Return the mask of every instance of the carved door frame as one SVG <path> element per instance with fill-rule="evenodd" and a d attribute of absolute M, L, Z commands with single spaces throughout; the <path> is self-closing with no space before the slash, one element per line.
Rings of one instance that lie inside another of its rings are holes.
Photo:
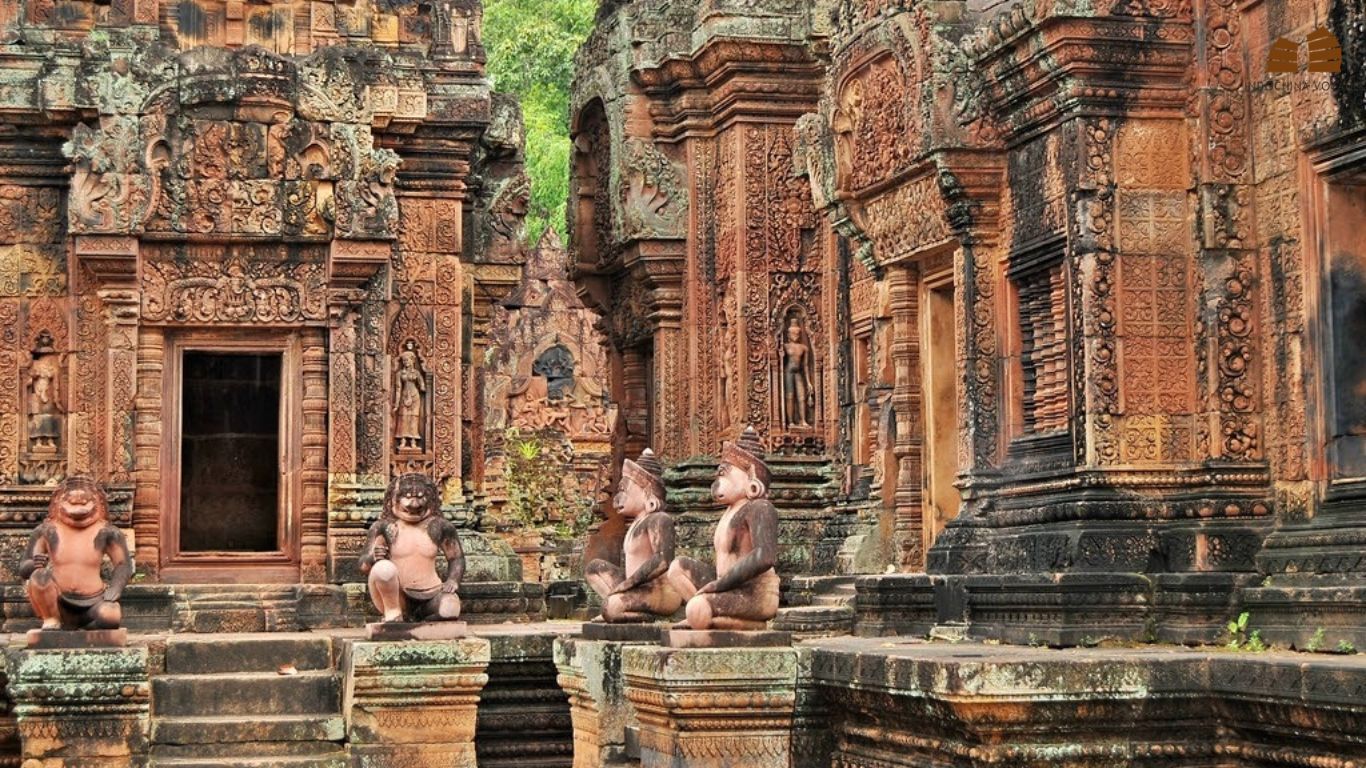
<path fill-rule="evenodd" d="M 204 582 L 299 583 L 301 574 L 301 542 L 303 499 L 304 432 L 303 339 L 298 331 L 258 329 L 166 330 L 161 412 L 163 432 L 161 451 L 162 480 L 160 490 L 160 576 L 165 582 Z M 280 353 L 282 357 L 280 431 L 280 469 L 277 540 L 282 546 L 275 552 L 225 553 L 184 553 L 180 551 L 181 407 L 184 356 L 187 351 L 208 352 Z"/>

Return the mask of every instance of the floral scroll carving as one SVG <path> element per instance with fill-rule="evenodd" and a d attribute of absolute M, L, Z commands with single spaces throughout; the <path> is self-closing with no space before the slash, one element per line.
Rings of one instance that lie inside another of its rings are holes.
<path fill-rule="evenodd" d="M 688 212 L 688 197 L 681 170 L 650 142 L 632 138 L 625 143 L 623 161 L 624 187 L 622 191 L 623 235 L 625 239 L 669 237 L 683 237 Z"/>
<path fill-rule="evenodd" d="M 256 324 L 307 322 L 324 322 L 327 318 L 325 265 L 319 261 L 310 263 L 245 257 L 242 253 L 234 253 L 225 261 L 148 259 L 144 264 L 142 283 L 142 318 L 148 322 Z"/>

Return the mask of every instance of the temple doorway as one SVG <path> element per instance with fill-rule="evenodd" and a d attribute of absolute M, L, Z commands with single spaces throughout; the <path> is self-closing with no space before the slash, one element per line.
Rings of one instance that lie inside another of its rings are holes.
<path fill-rule="evenodd" d="M 957 454 L 958 426 L 957 364 L 955 358 L 955 312 L 953 276 L 951 266 L 927 274 L 923 280 L 920 307 L 925 423 L 923 518 L 924 551 L 928 551 L 937 536 L 958 513 L 960 494 L 954 483 L 958 470 Z"/>
<path fill-rule="evenodd" d="M 297 422 L 293 412 L 297 400 L 292 383 L 299 378 L 291 341 L 254 338 L 235 340 L 190 335 L 172 340 L 167 390 L 168 444 L 161 528 L 165 576 L 180 581 L 297 580 L 297 528 L 293 510 L 296 449 L 289 438 Z"/>

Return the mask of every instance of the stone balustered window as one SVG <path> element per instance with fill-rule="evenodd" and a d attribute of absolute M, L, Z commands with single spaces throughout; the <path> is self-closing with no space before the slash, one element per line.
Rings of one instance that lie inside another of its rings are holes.
<path fill-rule="evenodd" d="M 1066 285 L 1061 259 L 1016 278 L 1019 315 L 1020 345 L 1021 416 L 1025 435 L 1034 436 L 1061 434 L 1067 432 L 1069 421 Z"/>

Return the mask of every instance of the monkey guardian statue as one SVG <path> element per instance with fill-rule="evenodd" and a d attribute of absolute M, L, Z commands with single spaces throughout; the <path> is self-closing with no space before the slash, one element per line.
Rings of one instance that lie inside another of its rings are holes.
<path fill-rule="evenodd" d="M 360 557 L 360 570 L 367 574 L 371 599 L 386 623 L 407 620 L 411 622 L 448 621 L 459 618 L 461 606 L 457 592 L 465 569 L 464 554 L 455 525 L 440 515 L 440 494 L 434 483 L 422 474 L 404 474 L 393 481 L 386 492 L 381 516 L 371 527 Z M 445 581 L 436 573 L 437 552 L 444 554 L 448 566 Z"/>
<path fill-rule="evenodd" d="M 124 534 L 108 520 L 108 500 L 100 485 L 86 478 L 70 478 L 58 487 L 50 500 L 47 518 L 32 533 L 19 573 L 26 580 L 29 599 L 45 630 L 107 630 L 119 628 L 123 616 L 119 602 L 132 573 L 132 562 Z M 105 556 L 112 566 L 108 585 L 103 581 L 101 570 Z"/>

